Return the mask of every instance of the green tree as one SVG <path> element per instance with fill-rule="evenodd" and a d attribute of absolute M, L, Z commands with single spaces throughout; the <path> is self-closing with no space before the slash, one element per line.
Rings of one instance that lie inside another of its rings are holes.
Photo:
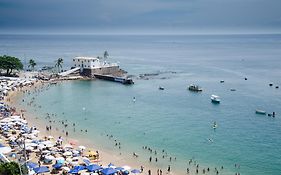
<path fill-rule="evenodd" d="M 27 174 L 27 168 L 25 166 L 21 166 L 21 168 L 20 168 L 18 163 L 14 162 L 7 162 L 5 163 L 1 163 L 0 166 L 0 174 L 3 175 L 19 175 L 21 174 L 20 171 L 22 171 L 22 175 L 23 174 Z"/>
<path fill-rule="evenodd" d="M 23 69 L 23 65 L 19 59 L 15 57 L 4 55 L 2 56 L 0 56 L 0 69 L 6 70 L 6 74 L 9 75 L 11 74 L 13 70 L 19 70 Z"/>
<path fill-rule="evenodd" d="M 60 72 L 60 68 L 62 68 L 63 60 L 62 58 L 58 58 L 55 63 L 55 67 L 57 67 L 58 71 L 59 72 Z"/>
<path fill-rule="evenodd" d="M 104 57 L 105 59 L 108 58 L 109 55 L 107 51 L 104 52 Z"/>
<path fill-rule="evenodd" d="M 37 64 L 32 58 L 31 60 L 30 58 L 28 67 L 30 68 L 31 67 L 34 72 L 34 68 Z"/>

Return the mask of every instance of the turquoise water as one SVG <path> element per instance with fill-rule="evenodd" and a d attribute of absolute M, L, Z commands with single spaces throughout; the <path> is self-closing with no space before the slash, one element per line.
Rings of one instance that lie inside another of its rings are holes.
<path fill-rule="evenodd" d="M 189 159 L 193 157 L 203 166 L 212 168 L 224 166 L 223 174 L 233 174 L 238 171 L 242 174 L 279 174 L 281 170 L 281 141 L 280 137 L 281 131 L 281 96 L 280 89 L 267 86 L 270 82 L 280 86 L 281 67 L 281 35 L 188 36 L 24 36 L 19 36 L 1 36 L 0 45 L 0 53 L 29 58 L 38 58 L 42 64 L 52 64 L 56 58 L 61 57 L 65 58 L 65 68 L 70 66 L 71 58 L 77 55 L 101 55 L 103 50 L 108 50 L 114 61 L 120 61 L 120 65 L 131 74 L 136 76 L 142 73 L 166 72 L 146 80 L 134 78 L 135 84 L 131 86 L 125 86 L 117 83 L 102 81 L 71 81 L 52 87 L 48 90 L 36 95 L 35 102 L 42 106 L 41 116 L 43 120 L 46 112 L 57 114 L 56 118 L 60 120 L 66 119 L 70 122 L 75 122 L 77 129 L 75 133 L 69 128 L 70 135 L 97 140 L 99 144 L 110 150 L 116 149 L 107 141 L 106 134 L 113 134 L 122 144 L 122 150 L 128 150 L 128 156 L 133 151 L 139 153 L 143 161 L 147 161 L 150 155 L 141 148 L 146 145 L 160 152 L 164 148 L 170 156 L 177 157 L 177 161 L 171 163 L 166 159 L 162 160 L 158 154 L 159 162 L 155 165 L 165 167 L 170 164 L 181 171 L 185 171 Z M 187 91 L 187 86 L 192 83 L 196 83 L 203 87 L 203 93 L 194 93 Z M 276 111 L 276 118 L 254 114 L 257 108 L 271 112 Z M 220 95 L 222 102 L 218 105 L 214 105 L 209 101 L 212 94 Z M 214 131 L 211 125 L 215 120 L 218 124 L 218 128 Z M 88 129 L 88 134 L 79 132 L 80 129 Z M 235 163 L 240 164 L 240 169 L 233 168 Z M 164 91 L 157 90 L 159 86 L 165 87 Z M 237 91 L 229 91 L 233 87 Z M 136 96 L 136 102 L 131 101 Z M 219 80 L 226 80 L 220 84 Z M 208 138 L 214 141 L 209 143 Z"/>

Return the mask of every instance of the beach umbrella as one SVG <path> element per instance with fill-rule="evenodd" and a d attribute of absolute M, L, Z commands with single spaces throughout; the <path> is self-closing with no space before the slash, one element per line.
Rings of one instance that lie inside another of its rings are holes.
<path fill-rule="evenodd" d="M 66 156 L 71 156 L 72 154 L 72 152 L 68 151 L 66 152 L 64 152 L 63 155 Z"/>
<path fill-rule="evenodd" d="M 63 164 L 59 163 L 57 163 L 52 166 L 54 167 L 52 168 L 59 169 L 61 168 Z"/>
<path fill-rule="evenodd" d="M 106 168 L 102 170 L 101 169 L 101 173 L 105 175 L 109 175 L 113 174 L 117 172 L 118 171 L 112 168 Z"/>
<path fill-rule="evenodd" d="M 94 164 L 93 164 L 91 165 L 90 165 L 86 167 L 88 171 L 93 172 L 97 170 L 103 169 L 102 168 L 102 167 L 98 165 Z"/>
<path fill-rule="evenodd" d="M 85 167 L 83 166 L 76 166 L 67 173 L 74 174 L 78 174 L 79 172 L 80 171 L 85 169 Z"/>
<path fill-rule="evenodd" d="M 116 167 L 115 169 L 119 171 L 123 171 L 125 169 L 121 167 Z"/>
<path fill-rule="evenodd" d="M 68 167 L 64 167 L 60 168 L 68 172 L 70 171 L 70 168 Z"/>
<path fill-rule="evenodd" d="M 28 168 L 32 169 L 39 166 L 37 165 L 39 164 L 37 164 L 33 162 L 27 162 L 26 165 Z"/>
<path fill-rule="evenodd" d="M 131 169 L 131 173 L 138 174 L 136 173 L 141 173 L 141 171 L 137 169 L 133 169 L 132 171 Z"/>
<path fill-rule="evenodd" d="M 49 172 L 49 168 L 46 166 L 41 166 L 33 169 L 35 173 L 39 174 Z"/>
<path fill-rule="evenodd" d="M 44 157 L 46 158 L 44 159 L 53 160 L 56 158 L 54 156 L 50 155 Z"/>
<path fill-rule="evenodd" d="M 115 165 L 111 163 L 107 165 L 109 166 L 107 167 L 111 167 Z"/>
<path fill-rule="evenodd" d="M 83 161 L 87 166 L 91 164 L 90 160 L 86 158 L 83 158 Z"/>

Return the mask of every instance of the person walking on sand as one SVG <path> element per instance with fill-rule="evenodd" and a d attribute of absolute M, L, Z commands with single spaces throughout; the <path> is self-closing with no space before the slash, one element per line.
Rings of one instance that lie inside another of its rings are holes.
<path fill-rule="evenodd" d="M 171 170 L 171 169 L 170 165 L 168 165 L 168 169 L 167 170 L 169 174 Z"/>

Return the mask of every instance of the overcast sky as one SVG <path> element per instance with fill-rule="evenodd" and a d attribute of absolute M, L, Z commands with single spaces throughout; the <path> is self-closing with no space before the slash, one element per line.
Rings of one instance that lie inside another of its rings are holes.
<path fill-rule="evenodd" d="M 191 33 L 212 32 L 216 33 L 223 32 L 229 33 L 243 32 L 247 33 L 252 32 L 254 33 L 259 32 L 281 32 L 281 0 L 0 0 L 0 31 L 20 32 L 24 31 L 63 32 L 71 32 L 75 33 L 84 32 L 93 33 L 97 32 L 108 33 L 142 33 L 140 32 L 149 33 Z"/>

